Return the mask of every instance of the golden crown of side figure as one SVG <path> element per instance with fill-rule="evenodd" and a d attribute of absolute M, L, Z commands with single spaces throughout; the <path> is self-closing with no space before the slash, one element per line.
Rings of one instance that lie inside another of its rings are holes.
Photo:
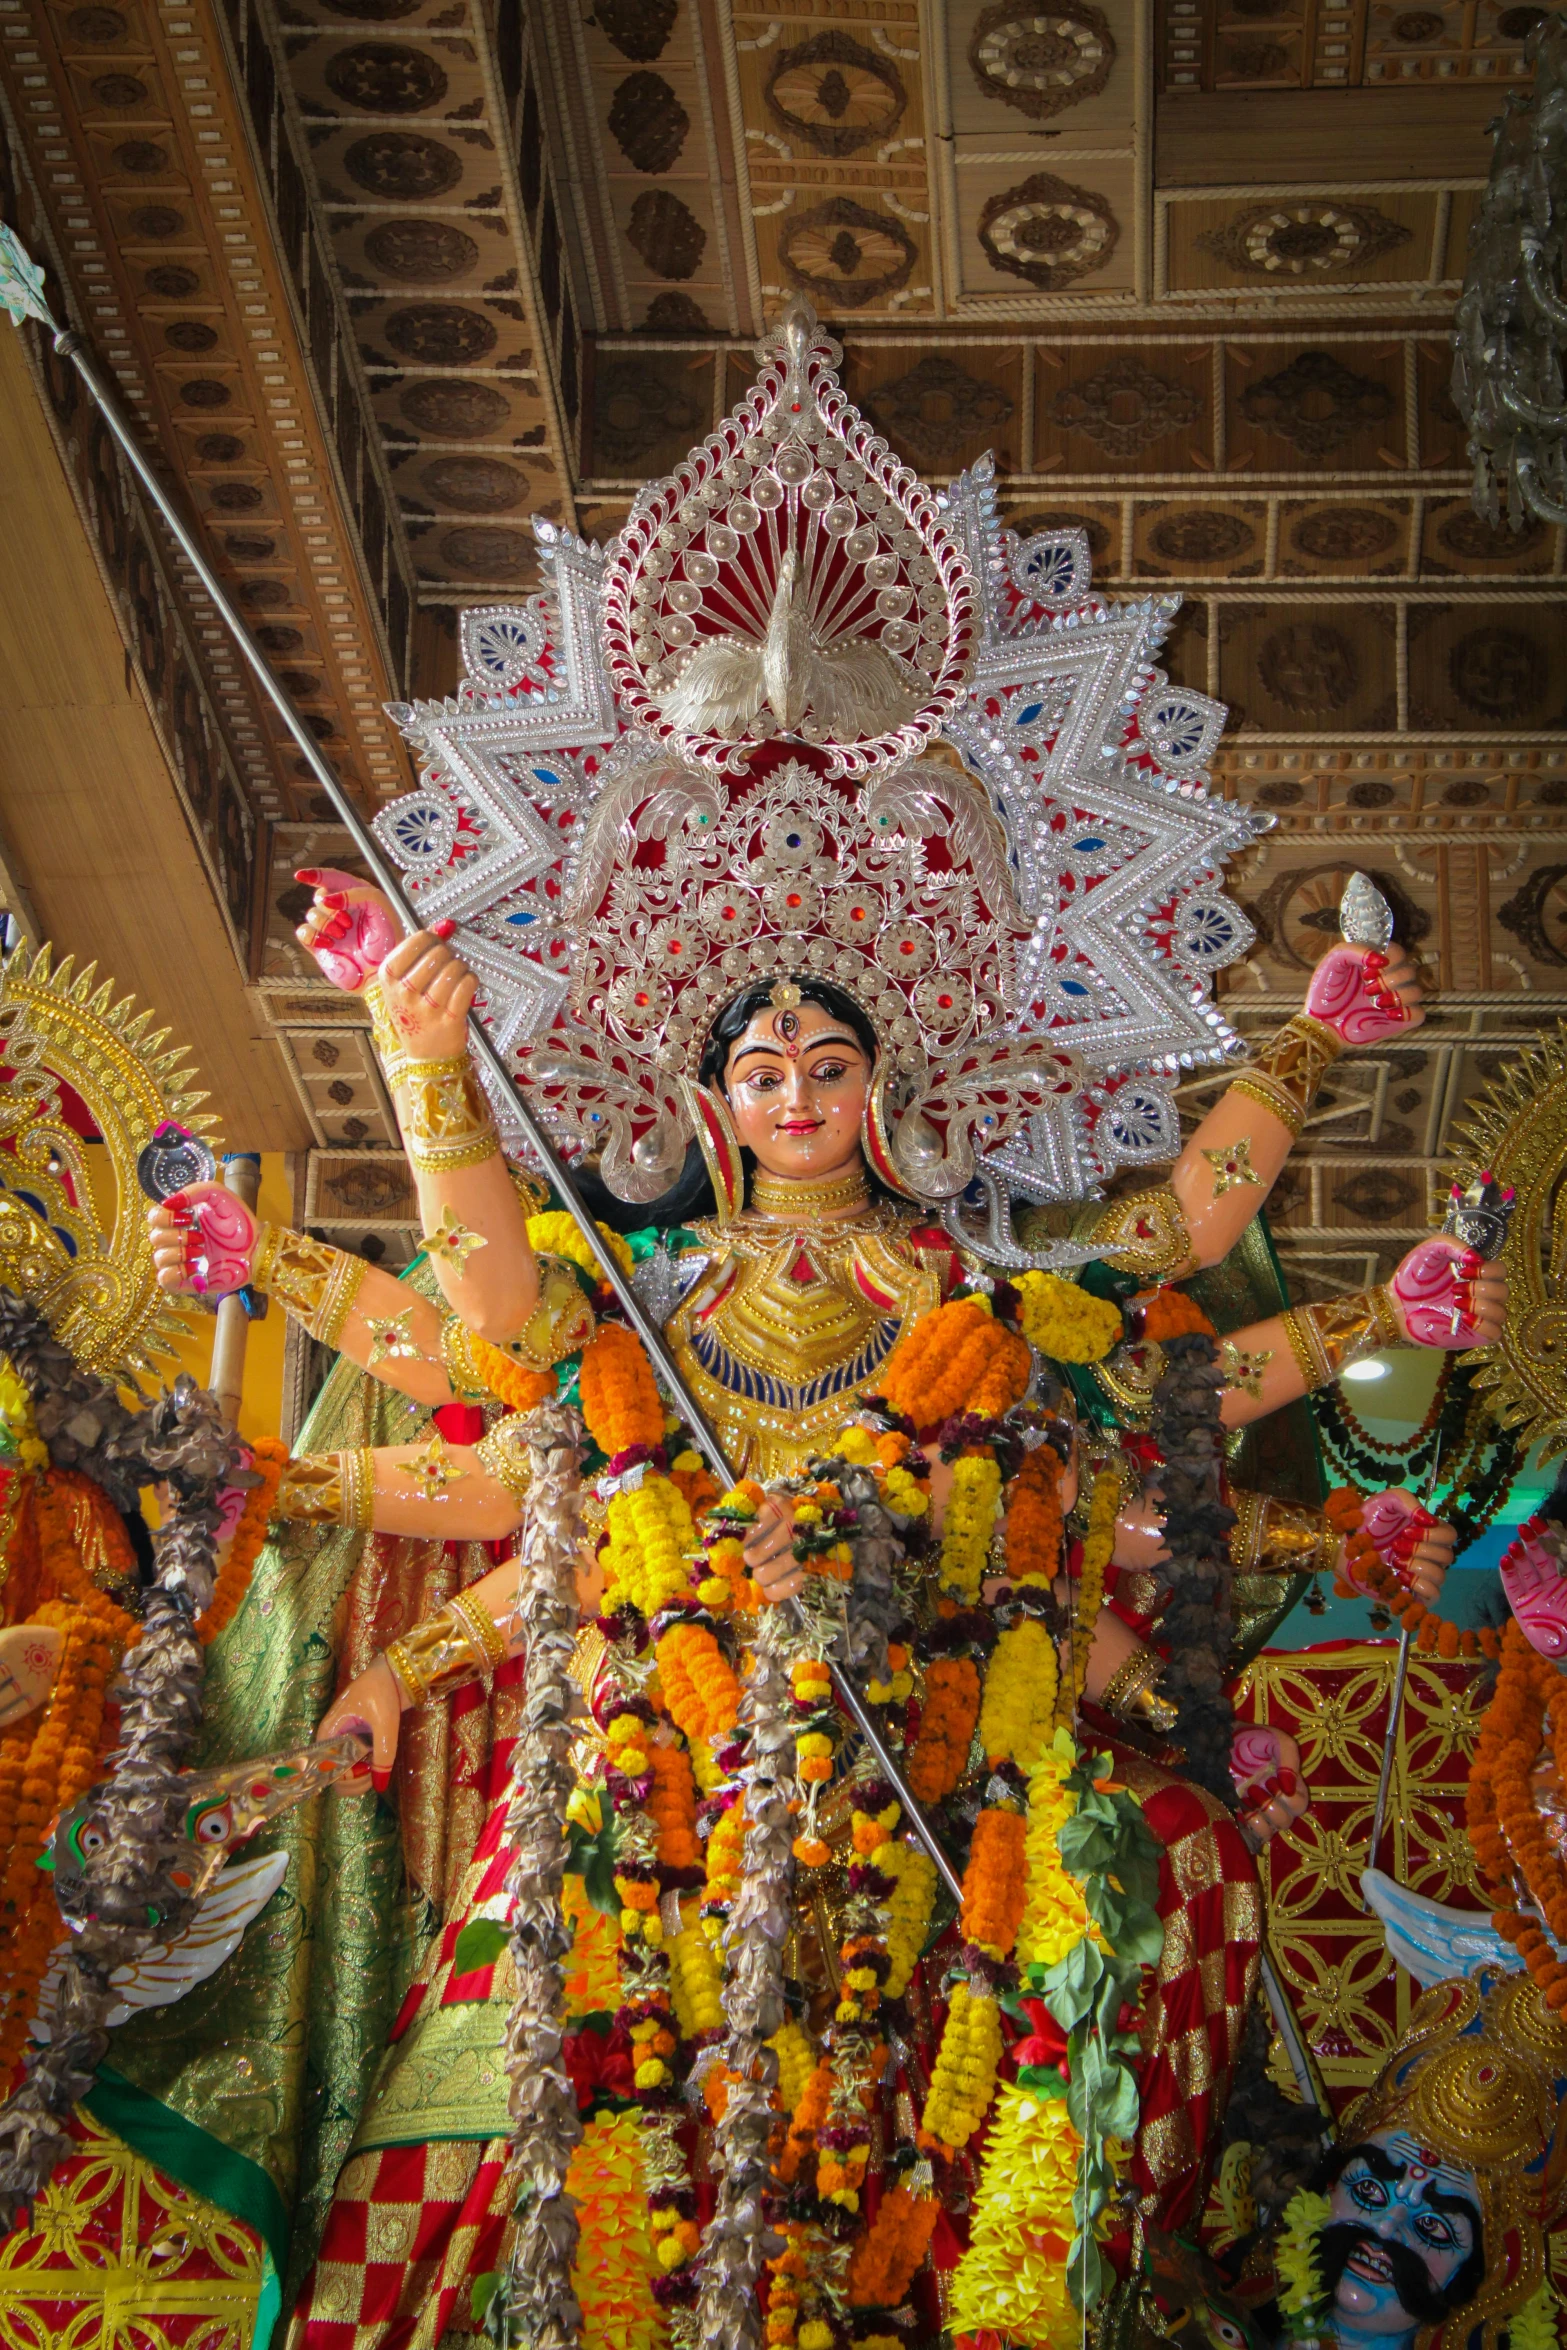
<path fill-rule="evenodd" d="M 137 1175 L 137 1159 L 162 1125 L 173 1120 L 196 1132 L 213 1126 L 181 1047 L 167 1047 L 168 1028 L 152 1028 L 155 1015 L 97 978 L 95 964 L 73 974 L 73 957 L 54 967 L 48 944 L 34 954 L 23 944 L 0 965 L 0 1284 L 29 1300 L 86 1369 L 131 1382 L 186 1324 L 179 1308 L 157 1285 Z M 63 1088 L 78 1096 L 104 1146 L 113 1185 L 112 1210 L 94 1192 L 85 1145 L 65 1114 Z"/>
<path fill-rule="evenodd" d="M 1423 1995 L 1374 2085 L 1344 2116 L 1340 2134 L 1345 2144 L 1363 2141 L 1378 2130 L 1402 2129 L 1451 2165 L 1474 2173 L 1478 2189 L 1486 2270 L 1480 2292 L 1450 2317 L 1445 2337 L 1450 2350 L 1474 2341 L 1495 2350 L 1507 2319 L 1532 2297 L 1545 2275 L 1544 2237 L 1567 2214 L 1567 2020 L 1548 2006 L 1532 1979 L 1524 1972 L 1484 1966 L 1469 1980 L 1440 1982 Z"/>

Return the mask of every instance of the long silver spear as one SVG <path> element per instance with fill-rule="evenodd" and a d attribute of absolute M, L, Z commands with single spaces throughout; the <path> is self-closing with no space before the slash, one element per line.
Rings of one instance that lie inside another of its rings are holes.
<path fill-rule="evenodd" d="M 285 726 L 372 875 L 410 932 L 422 925 L 376 839 L 302 722 L 130 430 L 113 390 L 101 374 L 86 338 L 76 328 L 60 329 L 42 296 L 43 276 L 9 226 L 0 222 L 0 301 L 17 325 L 31 316 L 52 333 L 57 354 L 71 361 L 144 489 Z M 727 1487 L 737 1476 L 685 1382 L 664 1338 L 599 1232 L 591 1212 L 476 1010 L 468 1014 L 470 1048 L 508 1100 L 525 1139 L 541 1163 L 699 1446 Z M 860 1692 L 843 1668 L 831 1666 L 837 1691 L 952 1896 L 961 1903 L 962 1883 L 889 1750 Z"/>

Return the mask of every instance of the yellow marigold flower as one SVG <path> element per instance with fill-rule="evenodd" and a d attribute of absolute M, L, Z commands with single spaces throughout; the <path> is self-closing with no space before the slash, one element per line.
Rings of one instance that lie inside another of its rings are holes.
<path fill-rule="evenodd" d="M 528 1219 L 527 1233 L 530 1246 L 534 1251 L 566 1258 L 591 1273 L 595 1279 L 601 1278 L 598 1263 L 573 1218 L 564 1211 L 551 1211 Z M 633 1252 L 625 1239 L 600 1221 L 596 1227 L 623 1273 L 630 1274 L 634 1263 Z"/>

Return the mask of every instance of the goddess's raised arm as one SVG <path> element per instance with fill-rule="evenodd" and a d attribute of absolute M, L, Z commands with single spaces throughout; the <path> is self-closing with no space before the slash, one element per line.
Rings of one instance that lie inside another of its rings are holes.
<path fill-rule="evenodd" d="M 1304 1006 L 1241 1073 L 1190 1137 L 1165 1184 L 1116 1198 L 1079 1228 L 1085 1237 L 1119 1245 L 1114 1264 L 1145 1282 L 1177 1280 L 1223 1260 L 1266 1199 L 1302 1129 L 1325 1074 L 1343 1050 L 1412 1032 L 1423 1023 L 1422 993 L 1412 960 L 1396 946 L 1387 954 L 1348 945 L 1332 950 L 1315 968 Z M 1261 1408 L 1271 1409 L 1289 1397 L 1279 1394 Z"/>
<path fill-rule="evenodd" d="M 424 1238 L 441 1288 L 453 1312 L 479 1337 L 504 1346 L 524 1330 L 540 1303 L 540 1273 L 528 1240 L 526 1212 L 510 1176 L 491 1109 L 468 1050 L 467 1020 L 477 981 L 448 945 L 450 924 L 397 940 L 390 909 L 380 894 L 335 871 L 310 869 L 298 877 L 317 886 L 315 903 L 297 935 L 335 985 L 363 996 L 371 1013 L 374 1043 L 396 1108 L 403 1145 L 415 1178 Z"/>

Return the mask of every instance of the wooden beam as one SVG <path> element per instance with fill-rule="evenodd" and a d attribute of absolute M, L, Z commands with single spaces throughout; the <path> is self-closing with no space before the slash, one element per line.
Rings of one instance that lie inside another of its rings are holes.
<path fill-rule="evenodd" d="M 310 1132 L 280 1052 L 249 996 L 142 694 L 134 681 L 113 607 L 69 488 L 16 331 L 0 323 L 0 539 L 8 553 L 0 574 L 0 835 L 45 937 L 149 1005 L 192 1050 L 228 1147 L 290 1151 L 309 1147 Z"/>
<path fill-rule="evenodd" d="M 1499 111 L 1505 91 L 1492 83 L 1336 90 L 1167 94 L 1158 101 L 1155 130 L 1155 177 L 1158 187 L 1277 185 L 1486 177 L 1490 169 L 1491 143 L 1485 128 Z"/>

